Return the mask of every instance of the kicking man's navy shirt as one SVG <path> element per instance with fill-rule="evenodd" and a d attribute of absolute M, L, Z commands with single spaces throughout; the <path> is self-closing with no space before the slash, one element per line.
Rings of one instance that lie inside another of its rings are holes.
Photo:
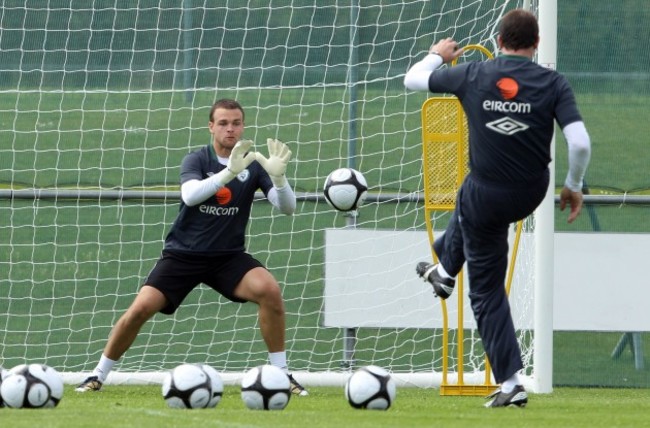
<path fill-rule="evenodd" d="M 493 60 L 465 63 L 432 72 L 429 81 L 429 90 L 435 93 L 450 92 L 458 97 L 468 118 L 470 145 L 470 170 L 479 177 L 495 183 L 520 183 L 536 181 L 545 173 L 551 160 L 550 149 L 555 119 L 562 128 L 571 123 L 582 120 L 577 108 L 573 92 L 564 76 L 552 70 L 543 67 L 524 57 L 503 55 Z"/>

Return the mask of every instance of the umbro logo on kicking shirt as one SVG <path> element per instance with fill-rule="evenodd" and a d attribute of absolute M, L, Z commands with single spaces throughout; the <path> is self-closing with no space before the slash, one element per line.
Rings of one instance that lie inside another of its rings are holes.
<path fill-rule="evenodd" d="M 509 117 L 503 117 L 503 118 L 487 123 L 486 122 L 486 127 L 494 131 L 504 135 L 512 135 L 520 131 L 523 131 L 529 128 L 529 126 L 525 124 L 515 120 Z"/>

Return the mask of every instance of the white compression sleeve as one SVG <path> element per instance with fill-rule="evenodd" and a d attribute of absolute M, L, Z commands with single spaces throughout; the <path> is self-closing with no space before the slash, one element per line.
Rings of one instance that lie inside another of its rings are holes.
<path fill-rule="evenodd" d="M 284 214 L 288 215 L 292 215 L 295 211 L 296 207 L 296 197 L 290 185 L 287 183 L 282 187 L 278 188 L 273 186 L 268 193 L 267 197 L 270 203 Z"/>
<path fill-rule="evenodd" d="M 430 74 L 444 63 L 442 57 L 436 54 L 429 54 L 420 61 L 416 63 L 409 69 L 404 78 L 404 85 L 407 89 L 417 91 L 428 91 L 429 87 L 428 85 Z"/>
<path fill-rule="evenodd" d="M 217 192 L 222 187 L 229 182 L 236 176 L 226 168 L 214 175 L 202 180 L 188 180 L 181 185 L 181 197 L 184 203 L 188 206 L 194 206 L 206 200 Z"/>
<path fill-rule="evenodd" d="M 565 126 L 562 131 L 567 141 L 568 149 L 568 157 L 569 169 L 564 185 L 572 191 L 577 192 L 582 191 L 584 176 L 590 159 L 591 151 L 590 139 L 583 121 L 577 121 Z"/>

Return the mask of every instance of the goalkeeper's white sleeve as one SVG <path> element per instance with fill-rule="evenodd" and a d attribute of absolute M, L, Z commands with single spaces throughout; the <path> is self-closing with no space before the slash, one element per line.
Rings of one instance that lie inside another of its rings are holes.
<path fill-rule="evenodd" d="M 432 72 L 443 64 L 443 60 L 441 56 L 436 54 L 429 54 L 420 61 L 416 63 L 409 69 L 404 78 L 404 85 L 407 89 L 417 91 L 429 91 L 429 78 Z"/>
<path fill-rule="evenodd" d="M 203 202 L 212 196 L 222 187 L 233 179 L 234 175 L 226 168 L 220 172 L 203 180 L 194 179 L 184 182 L 181 186 L 181 197 L 184 203 L 188 206 L 194 206 Z"/>
<path fill-rule="evenodd" d="M 590 159 L 591 151 L 590 139 L 583 121 L 577 121 L 565 126 L 562 131 L 567 141 L 568 147 L 568 156 L 569 170 L 565 182 L 565 186 L 574 192 L 582 192 L 584 176 Z"/>
<path fill-rule="evenodd" d="M 279 188 L 274 186 L 269 191 L 267 195 L 269 202 L 281 212 L 287 215 L 291 215 L 295 212 L 296 206 L 296 197 L 290 185 L 288 183 Z"/>

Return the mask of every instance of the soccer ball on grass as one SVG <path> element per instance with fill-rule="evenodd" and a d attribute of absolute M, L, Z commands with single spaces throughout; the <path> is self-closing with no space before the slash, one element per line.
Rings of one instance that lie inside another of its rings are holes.
<path fill-rule="evenodd" d="M 283 410 L 287 405 L 290 398 L 290 381 L 288 375 L 281 369 L 275 366 L 269 365 L 263 365 L 254 368 L 245 373 L 241 385 L 241 396 L 244 403 L 249 409 L 258 410 Z"/>
<path fill-rule="evenodd" d="M 190 409 L 215 407 L 220 400 L 223 393 L 223 383 L 217 371 L 206 365 L 184 363 L 176 367 L 165 375 L 162 386 L 162 394 L 168 406 L 172 408 L 186 408 Z"/>
<path fill-rule="evenodd" d="M 56 370 L 44 364 L 21 364 L 2 374 L 2 381 L 0 388 L 1 401 L 8 407 L 15 408 L 49 408 L 56 407 L 63 396 L 64 388 L 62 379 Z"/>
<path fill-rule="evenodd" d="M 352 374 L 345 385 L 345 395 L 350 405 L 355 408 L 360 409 L 366 409 L 385 410 L 389 408 L 396 398 L 396 384 L 390 375 L 385 369 L 373 365 L 369 365 L 359 369 Z"/>
<path fill-rule="evenodd" d="M 219 402 L 220 402 L 223 395 L 224 387 L 223 381 L 219 373 L 215 369 L 208 365 L 202 364 L 201 367 L 208 375 L 211 381 L 212 395 L 207 407 L 212 408 L 216 407 Z"/>
<path fill-rule="evenodd" d="M 368 187 L 364 176 L 357 170 L 350 168 L 340 168 L 331 172 L 326 179 L 324 186 L 324 195 L 328 204 L 337 210 L 345 212 L 356 210 L 363 204 L 367 195 Z"/>
<path fill-rule="evenodd" d="M 1 385 L 5 377 L 8 376 L 9 372 L 9 371 L 1 367 L 0 368 L 0 391 L 1 389 Z M 0 394 L 0 408 L 4 407 L 4 400 L 2 399 L 1 392 Z"/>

